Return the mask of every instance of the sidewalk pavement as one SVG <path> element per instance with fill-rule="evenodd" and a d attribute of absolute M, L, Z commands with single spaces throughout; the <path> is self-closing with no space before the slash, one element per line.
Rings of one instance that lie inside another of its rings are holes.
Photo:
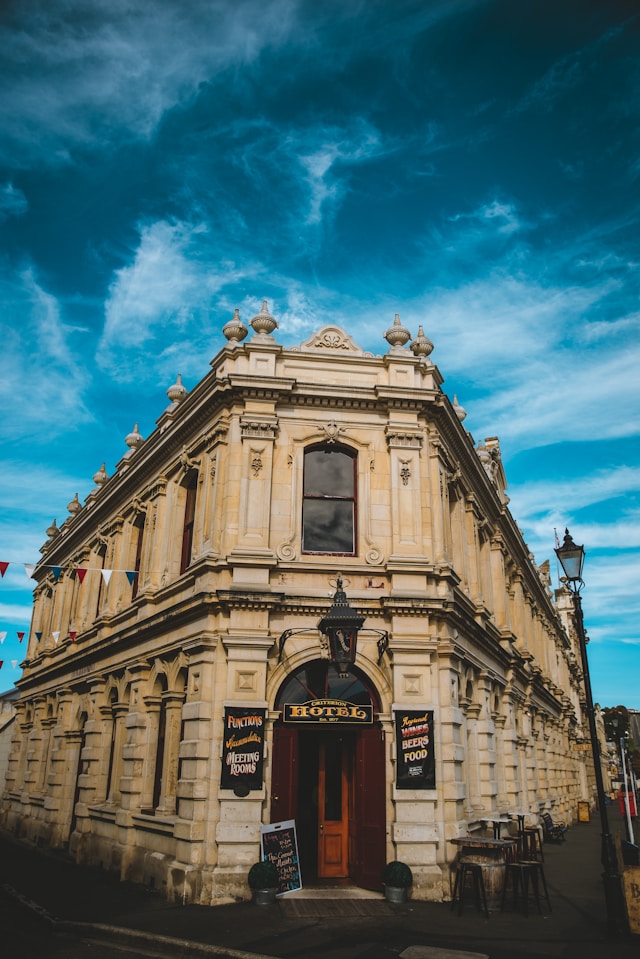
<path fill-rule="evenodd" d="M 113 943 L 131 957 L 150 954 L 182 959 L 198 956 L 220 959 L 323 959 L 328 955 L 335 959 L 466 959 L 465 953 L 492 959 L 600 959 L 613 955 L 618 959 L 639 959 L 640 935 L 613 940 L 608 936 L 600 859 L 600 823 L 597 815 L 591 823 L 574 823 L 563 845 L 545 844 L 545 871 L 552 907 L 539 915 L 534 904 L 526 916 L 510 907 L 492 912 L 488 919 L 469 901 L 460 917 L 450 904 L 409 900 L 406 904 L 389 905 L 380 897 L 370 908 L 371 915 L 289 917 L 290 909 L 279 904 L 263 907 L 246 902 L 208 907 L 167 903 L 158 892 L 123 881 L 101 870 L 74 865 L 63 853 L 35 848 L 0 832 L 0 886 L 5 913 L 14 924 L 48 922 L 54 933 L 91 942 Z M 624 825 L 614 806 L 609 809 L 612 832 L 624 836 Z M 7 927 L 0 940 L 7 941 Z"/>

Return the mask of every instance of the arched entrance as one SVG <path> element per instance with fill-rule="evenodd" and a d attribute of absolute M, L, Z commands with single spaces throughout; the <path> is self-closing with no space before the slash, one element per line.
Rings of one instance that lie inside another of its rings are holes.
<path fill-rule="evenodd" d="M 271 800 L 271 822 L 295 819 L 303 883 L 348 879 L 365 888 L 380 889 L 380 874 L 385 862 L 386 844 L 385 762 L 383 730 L 373 721 L 380 708 L 377 695 L 362 673 L 355 668 L 346 676 L 339 675 L 335 667 L 326 660 L 315 660 L 294 671 L 282 685 L 274 705 L 281 715 L 274 727 Z"/>

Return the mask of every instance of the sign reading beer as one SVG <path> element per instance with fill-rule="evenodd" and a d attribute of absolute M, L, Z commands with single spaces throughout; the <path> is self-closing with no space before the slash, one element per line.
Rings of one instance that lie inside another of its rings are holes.
<path fill-rule="evenodd" d="M 397 769 L 396 784 L 397 789 L 435 789 L 435 766 L 433 736 L 433 720 L 434 714 L 432 710 L 422 711 L 401 710 L 395 712 Z"/>
<path fill-rule="evenodd" d="M 221 782 L 221 788 L 239 790 L 243 792 L 260 789 L 262 785 L 264 746 L 265 710 L 236 707 L 225 707 Z"/>
<path fill-rule="evenodd" d="M 315 699 L 302 704 L 284 703 L 284 722 L 295 723 L 327 723 L 350 724 L 373 724 L 373 706 L 369 704 L 355 704 L 339 700 L 329 699 Z"/>

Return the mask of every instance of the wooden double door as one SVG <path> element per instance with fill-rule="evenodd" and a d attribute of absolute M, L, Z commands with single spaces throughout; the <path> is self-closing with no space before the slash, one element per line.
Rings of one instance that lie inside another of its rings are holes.
<path fill-rule="evenodd" d="M 376 727 L 350 729 L 343 727 L 296 728 L 275 725 L 274 732 L 271 808 L 271 822 L 295 819 L 303 882 L 348 879 L 365 888 L 380 889 L 380 872 L 385 862 L 386 821 L 384 751 L 382 730 Z"/>

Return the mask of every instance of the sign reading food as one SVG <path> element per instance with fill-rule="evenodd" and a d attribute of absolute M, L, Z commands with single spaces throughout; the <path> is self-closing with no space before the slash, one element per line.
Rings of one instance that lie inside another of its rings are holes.
<path fill-rule="evenodd" d="M 422 711 L 400 710 L 395 712 L 397 769 L 396 786 L 400 789 L 435 789 L 435 765 L 433 735 L 433 722 L 434 714 L 432 710 Z"/>

